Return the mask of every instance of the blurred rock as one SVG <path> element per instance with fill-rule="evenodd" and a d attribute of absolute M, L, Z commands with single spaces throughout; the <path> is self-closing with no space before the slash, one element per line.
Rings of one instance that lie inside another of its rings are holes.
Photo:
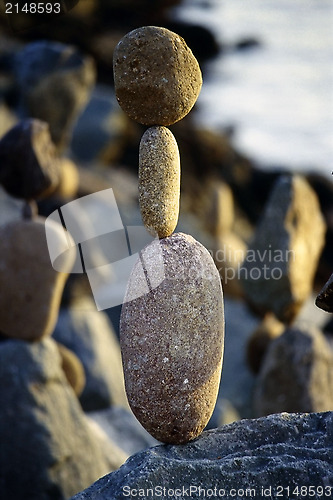
<path fill-rule="evenodd" d="M 86 384 L 80 398 L 81 405 L 85 411 L 94 411 L 114 405 L 128 408 L 127 398 L 125 394 L 119 342 L 105 313 L 97 310 L 94 301 L 88 297 L 83 297 L 68 309 L 61 309 L 58 321 L 53 335 L 55 339 L 74 352 L 82 362 L 86 377 Z"/>
<path fill-rule="evenodd" d="M 247 246 L 242 239 L 232 232 L 216 237 L 214 251 L 213 255 L 216 266 L 218 268 L 226 295 L 237 298 L 243 298 L 244 294 L 241 282 L 241 275 L 240 271 L 246 256 Z"/>
<path fill-rule="evenodd" d="M 132 412 L 119 407 L 113 406 L 112 408 L 88 413 L 87 416 L 100 426 L 107 435 L 109 439 L 121 449 L 129 456 L 152 446 L 159 444 L 141 425 Z"/>
<path fill-rule="evenodd" d="M 108 87 L 99 85 L 95 88 L 87 105 L 77 122 L 73 131 L 73 135 L 71 145 L 72 152 L 78 161 L 85 162 L 96 160 L 106 164 L 114 162 L 118 159 L 123 148 L 127 133 L 128 123 L 128 118 L 121 110 L 117 102 L 114 92 Z"/>
<path fill-rule="evenodd" d="M 231 402 L 223 398 L 218 398 L 214 411 L 210 420 L 205 430 L 219 427 L 240 420 L 240 416 L 239 414 Z"/>
<path fill-rule="evenodd" d="M 204 186 L 203 186 L 201 199 L 197 202 L 201 205 L 202 219 L 205 228 L 216 238 L 218 238 L 231 231 L 233 227 L 235 217 L 234 200 L 232 191 L 227 183 L 215 178 L 210 178 Z"/>
<path fill-rule="evenodd" d="M 12 197 L 5 191 L 0 184 L 0 227 L 4 225 L 12 220 L 17 220 L 22 218 L 22 214 L 24 207 L 25 203 L 21 200 Z"/>
<path fill-rule="evenodd" d="M 249 369 L 246 362 L 246 345 L 251 334 L 258 324 L 258 319 L 249 311 L 244 302 L 230 297 L 224 297 L 225 320 L 226 324 L 225 349 L 223 363 L 223 367 L 221 379 L 217 404 L 222 400 L 222 406 L 224 400 L 228 400 L 241 418 L 250 418 L 253 416 L 252 411 L 252 396 L 255 380 L 254 376 Z"/>
<path fill-rule="evenodd" d="M 74 123 L 87 102 L 95 81 L 95 69 L 93 61 L 90 57 L 82 56 L 75 47 L 54 42 L 38 41 L 29 44 L 17 54 L 15 67 L 17 80 L 22 96 L 22 112 L 26 115 L 43 120 L 49 123 L 52 139 L 60 151 L 68 145 Z"/>
<path fill-rule="evenodd" d="M 28 343 L 23 341 L 9 340 L 0 344 L 0 379 L 1 391 L 0 418 L 1 422 L 0 431 L 1 450 L 0 459 L 0 490 L 3 497 L 18 500 L 36 499 L 41 500 L 57 499 L 64 500 L 111 470 L 115 470 L 120 465 L 111 454 L 107 455 L 87 425 L 84 415 L 75 396 L 64 375 L 58 350 L 54 341 L 48 338 L 40 342 Z"/>
<path fill-rule="evenodd" d="M 1 103 L 1 88 L 0 90 L 0 139 L 13 127 L 15 126 L 17 122 L 17 118 L 15 114 L 3 103 Z M 1 86 L 1 80 L 0 82 L 0 88 Z"/>
<path fill-rule="evenodd" d="M 121 499 L 133 490 L 134 494 L 142 494 L 156 498 L 171 489 L 169 496 L 175 498 L 203 498 L 204 493 L 211 497 L 240 498 L 251 497 L 263 498 L 263 490 L 267 497 L 276 498 L 277 487 L 281 486 L 281 491 L 286 492 L 288 487 L 292 491 L 297 487 L 300 492 L 300 485 L 312 485 L 315 492 L 317 487 L 323 488 L 330 496 L 333 473 L 332 429 L 333 421 L 333 413 L 298 415 L 288 414 L 274 415 L 256 420 L 244 420 L 216 429 L 204 432 L 200 437 L 184 446 L 159 446 L 142 452 L 133 456 L 117 471 L 104 477 L 89 488 L 75 496 L 72 500 L 98 500 Z M 323 497 L 319 493 L 312 497 L 318 500 Z"/>
<path fill-rule="evenodd" d="M 316 298 L 316 305 L 323 310 L 328 312 L 333 313 L 333 273 L 330 278 Z"/>
<path fill-rule="evenodd" d="M 259 372 L 269 346 L 272 341 L 283 333 L 285 326 L 275 318 L 273 314 L 268 313 L 258 327 L 253 332 L 248 342 L 247 347 L 246 356 L 248 365 L 253 373 L 257 374 Z"/>
<path fill-rule="evenodd" d="M 198 60 L 200 64 L 218 55 L 223 47 L 220 46 L 212 32 L 207 27 L 196 24 L 191 24 L 178 20 L 176 21 L 168 21 L 163 24 L 164 27 L 176 33 L 183 38 L 192 51 L 194 55 Z"/>
<path fill-rule="evenodd" d="M 58 348 L 61 359 L 61 366 L 65 374 L 67 380 L 75 392 L 76 396 L 80 396 L 83 390 L 85 383 L 85 375 L 83 366 L 81 362 L 74 352 L 70 350 L 60 343 L 56 343 Z"/>
<path fill-rule="evenodd" d="M 319 412 L 333 410 L 333 353 L 322 332 L 314 328 L 289 328 L 282 335 L 272 342 L 269 347 L 256 383 L 254 394 L 254 411 L 256 416 L 260 416 L 284 411 L 291 412 Z"/>
<path fill-rule="evenodd" d="M 283 176 L 277 182 L 271 194 L 263 216 L 258 226 L 253 240 L 247 254 L 242 271 L 243 286 L 248 301 L 260 315 L 272 311 L 280 321 L 290 323 L 294 320 L 304 302 L 310 294 L 317 265 L 325 240 L 325 224 L 316 195 L 305 179 L 298 175 L 289 177 Z"/>
<path fill-rule="evenodd" d="M 76 198 L 79 190 L 80 180 L 80 176 L 78 167 L 76 166 L 74 162 L 67 158 L 59 158 L 58 162 L 59 172 L 59 179 L 58 184 L 55 190 L 51 195 L 57 197 L 64 199 Z"/>
<path fill-rule="evenodd" d="M 7 133 L 0 141 L 0 181 L 8 193 L 14 197 L 23 198 L 28 200 L 46 196 L 54 191 L 59 181 L 59 168 L 54 144 L 51 139 L 48 124 L 39 120 L 28 119 L 21 121 L 11 129 Z"/>
<path fill-rule="evenodd" d="M 9 337 L 27 340 L 36 340 L 44 336 L 51 335 L 57 320 L 60 302 L 65 282 L 74 262 L 74 255 L 69 252 L 64 256 L 62 273 L 55 271 L 52 267 L 46 239 L 45 224 L 45 219 L 38 217 L 27 220 L 13 220 L 0 228 L 0 287 L 3 291 L 0 295 L 0 331 Z M 49 235 L 55 245 L 63 238 L 63 229 L 60 224 L 54 223 L 49 226 Z"/>

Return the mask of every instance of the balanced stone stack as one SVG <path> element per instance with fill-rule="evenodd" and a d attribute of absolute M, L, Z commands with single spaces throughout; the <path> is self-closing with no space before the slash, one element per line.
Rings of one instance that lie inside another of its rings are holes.
<path fill-rule="evenodd" d="M 182 38 L 167 29 L 148 26 L 129 32 L 119 43 L 114 52 L 114 76 L 116 95 L 120 106 L 131 118 L 149 127 L 142 137 L 139 154 L 139 202 L 144 225 L 156 239 L 143 249 L 131 273 L 121 314 L 120 335 L 126 391 L 131 408 L 142 425 L 158 440 L 171 443 L 184 443 L 198 436 L 206 425 L 214 409 L 221 374 L 224 334 L 223 300 L 220 276 L 208 251 L 189 235 L 174 232 L 178 221 L 180 188 L 180 160 L 176 139 L 167 127 L 180 120 L 191 110 L 201 89 L 202 79 L 198 63 Z"/>

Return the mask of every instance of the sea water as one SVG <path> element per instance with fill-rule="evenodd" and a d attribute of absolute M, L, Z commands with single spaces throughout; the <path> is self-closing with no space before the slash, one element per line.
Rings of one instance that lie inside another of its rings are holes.
<path fill-rule="evenodd" d="M 237 148 L 265 168 L 278 167 L 303 171 L 314 170 L 330 176 L 333 169 L 333 0 L 185 0 L 181 8 L 176 9 L 176 17 L 197 24 L 205 25 L 214 33 L 218 41 L 227 49 L 207 65 L 203 88 L 199 97 L 197 119 L 202 125 L 216 129 L 231 127 L 235 130 L 234 143 Z M 257 39 L 261 45 L 241 51 L 234 50 L 235 42 L 248 37 Z"/>

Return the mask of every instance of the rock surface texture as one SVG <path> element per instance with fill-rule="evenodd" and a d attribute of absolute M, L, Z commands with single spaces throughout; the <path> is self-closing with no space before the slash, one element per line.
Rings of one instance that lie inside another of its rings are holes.
<path fill-rule="evenodd" d="M 243 286 L 249 301 L 260 313 L 273 312 L 280 321 L 289 323 L 293 321 L 305 301 L 311 293 L 314 275 L 324 243 L 326 226 L 320 208 L 316 194 L 304 178 L 300 176 L 283 176 L 277 181 L 266 207 L 263 217 L 256 231 L 255 236 L 244 263 L 244 272 Z"/>
<path fill-rule="evenodd" d="M 118 44 L 114 52 L 114 77 L 116 96 L 121 107 L 131 118 L 145 125 L 161 125 L 168 126 L 180 120 L 189 113 L 196 101 L 202 86 L 202 77 L 199 65 L 185 41 L 178 35 L 164 28 L 152 26 L 146 26 L 134 30 L 124 36 Z"/>
<path fill-rule="evenodd" d="M 137 297 L 123 305 L 120 324 L 120 338 L 126 390 L 130 406 L 140 422 L 156 439 L 166 442 L 181 443 L 194 438 L 203 430 L 213 411 L 217 395 L 221 373 L 224 333 L 223 299 L 219 274 L 209 253 L 202 245 L 190 236 L 176 232 L 171 237 L 155 241 L 145 248 L 134 267 L 128 283 L 126 300 Z M 148 291 L 146 277 L 148 277 Z"/>
<path fill-rule="evenodd" d="M 314 329 L 289 328 L 278 338 L 271 343 L 264 360 L 256 385 L 254 393 L 254 412 L 256 416 L 260 416 L 283 411 L 292 412 L 312 412 L 333 410 L 333 351 L 321 331 Z"/>
<path fill-rule="evenodd" d="M 171 131 L 165 127 L 157 126 L 159 127 L 150 127 L 143 135 L 140 143 L 139 162 L 139 200 L 141 213 L 145 227 L 150 229 L 151 234 L 157 235 L 161 238 L 169 236 L 173 233 L 177 224 L 179 213 L 180 183 L 180 161 L 177 143 Z"/>
<path fill-rule="evenodd" d="M 268 498 L 275 500 L 282 498 L 292 498 L 285 488 L 290 488 L 291 493 L 297 488 L 313 486 L 314 493 L 311 498 L 318 499 L 331 498 L 333 490 L 333 449 L 332 442 L 333 412 L 312 414 L 278 414 L 256 420 L 244 420 L 216 429 L 204 432 L 198 439 L 184 446 L 158 446 L 133 456 L 117 471 L 103 478 L 86 490 L 75 496 L 72 500 L 98 500 L 123 499 L 133 488 L 133 494 L 149 496 L 146 489 L 151 488 L 150 494 L 153 499 L 163 495 L 163 487 L 166 495 L 170 489 L 169 498 L 189 498 L 203 498 L 203 490 L 210 492 L 210 498 L 234 498 L 238 500 L 245 498 Z"/>
<path fill-rule="evenodd" d="M 67 381 L 61 367 L 61 360 L 56 343 L 51 339 L 47 338 L 39 342 L 30 343 L 14 340 L 0 342 L 0 384 L 2 388 L 0 398 L 0 440 L 1 444 L 0 463 L 0 490 L 2 498 L 21 500 L 65 500 L 111 470 L 115 470 L 120 464 L 116 455 L 106 454 L 86 423 L 85 418 L 77 399 Z"/>

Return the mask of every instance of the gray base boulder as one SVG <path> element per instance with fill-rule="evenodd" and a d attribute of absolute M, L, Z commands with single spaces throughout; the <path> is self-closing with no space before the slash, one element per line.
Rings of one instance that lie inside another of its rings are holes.
<path fill-rule="evenodd" d="M 303 498 L 331 498 L 333 491 L 333 412 L 310 414 L 277 414 L 255 420 L 244 420 L 216 429 L 204 432 L 199 438 L 185 445 L 161 445 L 132 456 L 119 470 L 104 477 L 84 491 L 76 495 L 72 500 L 114 500 L 134 497 L 201 498 L 268 498 L 273 499 L 286 498 L 301 498 L 301 486 Z"/>
<path fill-rule="evenodd" d="M 124 459 L 117 447 L 112 447 L 111 442 L 104 446 L 98 438 L 98 434 L 88 425 L 86 418 L 72 389 L 69 385 L 61 368 L 61 359 L 55 342 L 49 337 L 42 341 L 32 343 L 16 340 L 2 341 L 0 345 L 0 498 L 17 500 L 64 500 L 87 486 L 105 474 L 119 467 Z"/>

